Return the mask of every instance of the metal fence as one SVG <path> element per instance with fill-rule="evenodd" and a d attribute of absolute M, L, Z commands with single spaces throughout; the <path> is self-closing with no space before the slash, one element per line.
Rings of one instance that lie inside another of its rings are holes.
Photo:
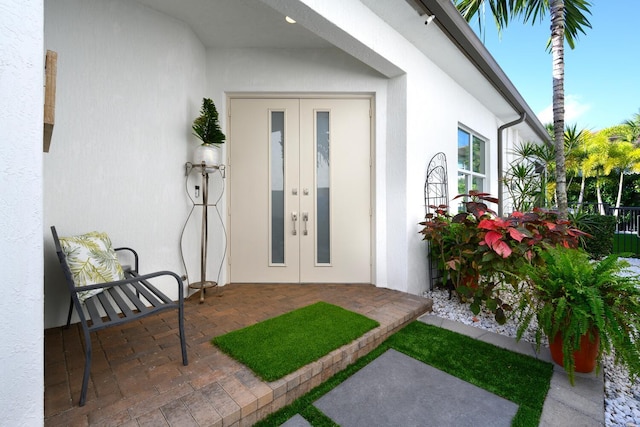
<path fill-rule="evenodd" d="M 640 207 L 608 207 L 606 214 L 611 215 L 616 217 L 616 234 L 614 237 L 614 253 L 632 253 L 636 255 L 640 255 Z"/>
<path fill-rule="evenodd" d="M 606 215 L 611 215 L 617 217 L 616 226 L 616 231 L 619 233 L 632 233 L 638 235 L 639 227 L 638 219 L 640 218 L 640 207 L 608 207 L 606 211 Z"/>

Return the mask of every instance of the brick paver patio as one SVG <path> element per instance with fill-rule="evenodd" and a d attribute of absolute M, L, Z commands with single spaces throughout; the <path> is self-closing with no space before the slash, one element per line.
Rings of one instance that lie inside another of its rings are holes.
<path fill-rule="evenodd" d="M 186 367 L 181 364 L 176 315 L 172 312 L 144 319 L 139 322 L 105 330 L 92 335 L 94 353 L 86 405 L 79 408 L 78 403 L 84 363 L 82 333 L 77 324 L 68 329 L 54 328 L 45 331 L 45 426 L 123 425 L 128 426 L 247 426 L 288 404 L 379 345 L 384 339 L 431 308 L 430 300 L 400 292 L 368 285 L 291 285 L 277 284 L 237 285 L 233 284 L 209 293 L 204 303 L 199 305 L 197 294 L 185 302 L 185 318 L 189 363 Z M 355 341 L 276 382 L 264 383 L 247 369 L 209 344 L 212 337 L 276 316 L 318 301 L 325 301 L 362 314 L 378 321 L 382 325 Z"/>

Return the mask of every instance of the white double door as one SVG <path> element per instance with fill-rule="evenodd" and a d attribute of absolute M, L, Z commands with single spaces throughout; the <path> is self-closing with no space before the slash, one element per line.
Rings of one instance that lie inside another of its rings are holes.
<path fill-rule="evenodd" d="M 233 283 L 371 283 L 371 99 L 260 99 L 232 98 L 230 102 L 229 131 L 229 168 L 230 278 Z"/>

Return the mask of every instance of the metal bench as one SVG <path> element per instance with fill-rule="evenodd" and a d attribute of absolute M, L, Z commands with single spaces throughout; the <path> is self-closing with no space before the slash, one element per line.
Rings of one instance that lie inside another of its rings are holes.
<path fill-rule="evenodd" d="M 92 351 L 90 333 L 96 331 L 134 321 L 141 318 L 169 310 L 177 309 L 180 340 L 183 365 L 188 365 L 184 327 L 184 289 L 183 282 L 177 274 L 169 271 L 163 271 L 142 275 L 138 274 L 138 255 L 133 249 L 125 247 L 114 248 L 115 251 L 129 251 L 133 256 L 135 260 L 133 268 L 124 269 L 125 279 L 121 280 L 78 287 L 75 282 L 57 233 L 53 225 L 51 229 L 58 257 L 66 279 L 71 298 L 67 322 L 69 327 L 74 306 L 79 316 L 84 335 L 85 349 L 85 366 L 80 401 L 80 407 L 85 404 L 90 372 Z M 179 294 L 178 302 L 173 301 L 151 284 L 148 280 L 162 276 L 172 276 L 177 282 Z M 104 291 L 88 298 L 81 302 L 77 293 L 93 289 L 104 289 Z"/>

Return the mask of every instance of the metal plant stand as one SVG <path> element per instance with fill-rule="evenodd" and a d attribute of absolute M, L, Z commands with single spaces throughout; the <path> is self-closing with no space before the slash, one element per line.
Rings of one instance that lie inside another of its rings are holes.
<path fill-rule="evenodd" d="M 204 163 L 199 165 L 197 164 L 191 165 L 195 169 L 199 169 L 202 176 L 202 203 L 195 203 L 195 206 L 202 206 L 201 244 L 200 265 L 200 281 L 190 283 L 188 288 L 200 290 L 200 303 L 203 303 L 206 289 L 218 286 L 218 281 L 207 280 L 207 262 L 208 240 L 208 215 L 209 207 L 212 206 L 217 208 L 217 204 L 221 198 L 222 194 L 218 197 L 214 203 L 209 203 L 209 186 L 210 172 L 219 173 L 223 181 L 225 177 L 225 165 L 207 166 Z"/>

